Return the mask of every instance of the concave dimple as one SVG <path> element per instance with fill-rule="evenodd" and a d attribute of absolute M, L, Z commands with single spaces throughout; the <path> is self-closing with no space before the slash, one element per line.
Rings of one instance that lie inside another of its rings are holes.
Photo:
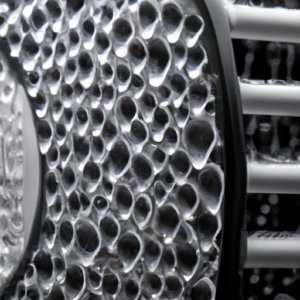
<path fill-rule="evenodd" d="M 172 4 L 166 4 L 163 9 L 162 19 L 165 27 L 168 31 L 173 32 L 177 30 L 183 18 L 183 17 L 177 6 L 171 3 Z"/>
<path fill-rule="evenodd" d="M 125 42 L 129 39 L 132 34 L 132 28 L 129 22 L 124 19 L 118 19 L 118 20 L 114 22 L 113 29 L 114 34 L 119 41 L 121 42 Z"/>
<path fill-rule="evenodd" d="M 171 163 L 174 170 L 181 175 L 186 175 L 190 169 L 190 162 L 188 157 L 186 153 L 182 151 L 177 151 L 172 158 Z"/>
<path fill-rule="evenodd" d="M 197 300 L 199 299 L 199 295 L 201 295 L 201 299 L 206 300 L 210 300 L 215 298 L 215 287 L 211 280 L 206 277 L 203 278 L 197 282 L 191 291 L 191 300 Z"/>
<path fill-rule="evenodd" d="M 152 210 L 152 205 L 151 200 L 147 200 L 144 196 L 142 196 L 138 198 L 135 204 L 134 213 L 133 211 L 135 221 L 138 223 L 142 223 L 146 221 L 146 220 L 150 218 Z"/>
<path fill-rule="evenodd" d="M 197 264 L 197 256 L 196 251 L 191 245 L 186 243 L 187 244 L 180 244 L 176 246 L 177 254 L 178 264 L 181 271 L 184 275 L 189 275 L 193 273 L 195 268 Z"/>
<path fill-rule="evenodd" d="M 38 137 L 40 141 L 45 141 L 49 140 L 52 136 L 52 131 L 50 126 L 48 122 L 44 120 L 40 120 L 37 125 L 37 129 Z"/>
<path fill-rule="evenodd" d="M 201 120 L 193 120 L 188 123 L 186 129 L 184 140 L 186 147 L 193 165 L 197 169 L 201 169 L 206 162 L 212 150 L 215 140 L 215 133 L 211 125 L 207 121 Z"/>
<path fill-rule="evenodd" d="M 135 65 L 139 65 L 146 57 L 146 51 L 143 44 L 141 42 L 138 38 L 135 38 L 131 43 L 129 48 L 129 52 L 131 56 L 131 60 Z"/>
<path fill-rule="evenodd" d="M 82 290 L 83 290 L 85 284 L 85 280 L 84 276 L 83 271 L 79 266 L 75 265 L 72 265 L 68 267 L 66 274 L 66 292 L 69 299 L 73 299 L 83 292 Z"/>
<path fill-rule="evenodd" d="M 79 212 L 81 207 L 80 202 L 78 196 L 78 195 L 75 191 L 73 192 L 72 192 L 68 199 L 68 201 L 70 209 L 71 214 L 75 217 L 77 216 Z"/>
<path fill-rule="evenodd" d="M 120 106 L 121 112 L 125 120 L 129 123 L 131 122 L 131 121 L 134 117 L 136 113 L 136 107 L 134 101 L 129 97 L 126 96 L 120 99 Z"/>
<path fill-rule="evenodd" d="M 135 157 L 132 164 L 133 171 L 135 175 L 139 180 L 144 181 L 148 181 L 151 177 L 153 172 L 151 164 L 144 156 L 140 155 L 136 157 Z"/>
<path fill-rule="evenodd" d="M 207 98 L 208 92 L 206 85 L 203 83 L 195 83 L 190 87 L 189 94 L 189 100 L 192 108 L 201 108 L 204 103 L 205 99 Z"/>
<path fill-rule="evenodd" d="M 171 276 L 167 278 L 166 283 L 167 289 L 168 291 L 169 299 L 174 299 L 178 297 L 179 297 L 182 292 L 183 287 L 177 276 Z M 201 295 L 200 297 L 202 297 L 203 296 L 200 294 L 197 296 Z M 210 298 L 209 300 L 211 300 Z"/>
<path fill-rule="evenodd" d="M 58 186 L 58 184 L 55 174 L 51 172 L 49 172 L 46 176 L 46 189 L 49 194 L 55 194 L 57 190 Z"/>
<path fill-rule="evenodd" d="M 115 295 L 118 289 L 119 283 L 119 281 L 117 277 L 114 273 L 110 272 L 108 272 L 104 274 L 103 283 L 103 290 L 110 295 Z"/>
<path fill-rule="evenodd" d="M 47 21 L 46 17 L 42 11 L 38 9 L 32 13 L 32 14 L 31 18 L 34 26 L 36 30 L 39 30 Z"/>
<path fill-rule="evenodd" d="M 119 186 L 117 189 L 115 196 L 115 198 L 116 204 L 118 208 L 118 212 L 121 214 L 125 214 L 129 212 L 132 206 L 133 202 L 133 196 L 127 187 L 123 186 Z"/>
<path fill-rule="evenodd" d="M 150 264 L 151 263 L 155 262 L 160 256 L 161 254 L 161 250 L 157 243 L 151 240 L 150 240 L 146 243 L 144 253 L 144 258 L 145 262 Z"/>
<path fill-rule="evenodd" d="M 105 210 L 108 206 L 108 202 L 104 197 L 100 196 L 96 196 L 93 203 L 95 208 L 100 211 Z"/>
<path fill-rule="evenodd" d="M 109 47 L 110 45 L 110 41 L 107 36 L 104 32 L 98 32 L 96 36 L 96 40 L 97 50 L 101 53 L 105 52 Z"/>
<path fill-rule="evenodd" d="M 166 157 L 166 155 L 161 149 L 157 148 L 153 153 L 153 159 L 156 164 L 160 165 L 165 161 Z"/>
<path fill-rule="evenodd" d="M 83 176 L 88 182 L 95 183 L 100 179 L 101 173 L 99 167 L 93 162 L 88 162 L 85 166 L 83 172 Z"/>
<path fill-rule="evenodd" d="M 63 247 L 66 248 L 68 247 L 71 242 L 73 238 L 74 233 L 72 224 L 68 221 L 63 221 L 60 226 L 60 232 L 59 230 L 60 236 L 60 241 Z"/>
<path fill-rule="evenodd" d="M 89 73 L 91 72 L 93 68 L 93 64 L 92 60 L 90 56 L 87 52 L 81 52 L 78 59 L 78 63 L 81 71 L 85 73 Z"/>
<path fill-rule="evenodd" d="M 87 36 L 92 36 L 94 32 L 95 29 L 93 21 L 90 19 L 88 19 L 84 21 L 83 26 L 83 33 Z"/>
<path fill-rule="evenodd" d="M 141 249 L 140 241 L 138 239 L 135 234 L 131 233 L 127 233 L 122 236 L 121 237 L 118 242 L 117 248 L 119 256 L 122 262 L 128 266 L 129 267 L 126 268 L 128 272 L 133 267 L 132 265 L 138 256 Z"/>
<path fill-rule="evenodd" d="M 184 78 L 179 74 L 174 74 L 171 79 L 171 83 L 170 81 L 173 91 L 174 91 L 180 95 L 183 93 L 186 88 L 186 82 Z"/>
<path fill-rule="evenodd" d="M 161 39 L 156 39 L 151 42 L 150 43 L 148 47 L 149 53 L 149 66 L 152 77 L 152 82 L 150 77 L 150 84 L 153 86 L 160 86 L 165 77 L 165 72 L 166 74 L 168 67 L 169 69 L 170 56 L 165 44 Z"/>
<path fill-rule="evenodd" d="M 119 233 L 119 228 L 116 222 L 117 222 L 116 220 L 112 218 L 107 216 L 108 217 L 104 217 L 101 221 L 100 226 L 101 237 L 106 241 L 111 243 L 112 242 L 116 239 Z"/>
<path fill-rule="evenodd" d="M 131 132 L 130 130 L 131 135 L 131 139 L 134 144 L 139 144 L 145 141 L 145 140 L 147 136 L 147 132 L 145 126 L 141 121 L 136 120 L 132 122 L 131 127 Z"/>
<path fill-rule="evenodd" d="M 184 184 L 183 186 L 179 187 L 178 194 L 177 193 L 178 201 L 179 205 L 181 209 L 184 213 L 188 213 L 189 212 L 193 209 L 197 202 L 197 196 L 195 191 L 192 186 L 188 184 Z"/>
<path fill-rule="evenodd" d="M 130 159 L 130 154 L 126 144 L 121 140 L 118 140 L 112 149 L 109 154 L 109 165 L 113 174 L 117 176 L 123 173 L 123 172 L 126 168 Z"/>
<path fill-rule="evenodd" d="M 79 162 L 85 160 L 88 155 L 90 151 L 90 147 L 88 142 L 86 141 L 84 137 L 78 137 L 74 135 L 73 136 L 73 144 L 75 155 L 77 159 Z"/>
<path fill-rule="evenodd" d="M 190 78 L 194 79 L 199 76 L 201 72 L 200 73 L 201 70 L 199 69 L 201 65 L 204 60 L 205 56 L 203 49 L 200 47 L 198 43 L 196 43 L 193 47 L 188 49 L 188 54 L 186 66 L 187 73 L 188 73 Z"/>
<path fill-rule="evenodd" d="M 156 298 L 157 294 L 159 294 L 161 291 L 163 284 L 161 278 L 156 274 L 152 274 L 150 273 L 145 276 L 144 283 L 146 287 L 147 293 L 151 297 Z"/>
<path fill-rule="evenodd" d="M 167 234 L 169 235 L 173 233 L 176 229 L 179 224 L 179 218 L 177 213 L 173 207 L 168 205 L 169 206 L 165 205 L 166 206 L 163 206 L 159 209 L 157 219 L 158 217 L 158 223 L 159 229 L 162 234 Z"/>
<path fill-rule="evenodd" d="M 34 262 L 36 269 L 38 274 L 42 280 L 47 280 L 51 278 L 53 270 L 53 265 L 52 263 L 50 254 L 46 253 L 45 251 L 41 250 L 36 255 L 33 262 Z"/>
<path fill-rule="evenodd" d="M 95 228 L 90 224 L 87 222 L 80 220 L 76 223 L 75 227 L 77 239 L 79 246 L 86 252 L 91 253 L 95 251 L 98 247 L 100 242 Z"/>
<path fill-rule="evenodd" d="M 125 296 L 130 300 L 136 299 L 137 296 L 139 292 L 139 287 L 136 281 L 132 280 L 130 280 L 125 283 L 125 289 L 124 287 L 125 292 Z"/>
<path fill-rule="evenodd" d="M 158 13 L 155 7 L 148 1 L 143 1 L 140 6 L 139 13 L 139 18 L 143 26 L 148 26 L 152 24 L 156 21 L 158 17 Z"/>
<path fill-rule="evenodd" d="M 199 31 L 203 25 L 202 21 L 200 20 L 198 16 L 194 15 L 190 15 L 192 16 L 188 16 L 185 21 L 185 28 L 190 32 L 195 34 L 195 33 L 199 32 Z"/>
<path fill-rule="evenodd" d="M 123 65 L 118 65 L 117 68 L 117 76 L 119 80 L 121 83 L 125 83 L 130 77 L 130 71 L 127 66 Z"/>
<path fill-rule="evenodd" d="M 66 189 L 68 189 L 72 187 L 76 180 L 76 176 L 72 168 L 68 166 L 63 171 L 62 176 L 62 180 Z"/>
<path fill-rule="evenodd" d="M 62 12 L 60 7 L 58 3 L 55 1 L 51 0 L 46 3 L 46 5 L 48 12 L 54 22 L 56 20 L 61 16 Z"/>
<path fill-rule="evenodd" d="M 117 135 L 117 129 L 115 125 L 109 120 L 107 120 L 104 125 L 103 132 L 102 137 L 103 135 L 103 137 L 107 143 L 111 142 Z"/>
<path fill-rule="evenodd" d="M 199 184 L 200 190 L 204 192 L 206 196 L 207 196 L 211 199 L 212 198 L 217 198 L 220 196 L 222 188 L 222 184 L 221 179 L 218 173 L 215 169 L 208 167 L 206 168 L 200 172 L 199 177 Z"/>

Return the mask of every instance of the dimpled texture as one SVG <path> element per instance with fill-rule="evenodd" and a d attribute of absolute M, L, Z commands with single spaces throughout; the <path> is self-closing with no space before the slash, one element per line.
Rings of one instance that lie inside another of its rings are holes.
<path fill-rule="evenodd" d="M 41 153 L 46 156 L 47 170 L 44 181 L 47 210 L 42 226 L 39 248 L 33 254 L 23 279 L 19 283 L 12 299 L 156 299 L 198 299 L 199 295 L 208 299 L 214 299 L 219 250 L 217 236 L 221 229 L 220 209 L 224 188 L 221 143 L 215 123 L 215 105 L 213 76 L 202 71 L 208 59 L 201 37 L 205 25 L 200 12 L 192 1 L 188 5 L 170 1 L 127 1 L 85 0 L 68 1 L 51 0 L 47 1 L 14 1 L 15 5 L 2 4 L 0 35 L 8 37 L 12 56 L 18 56 L 25 73 L 24 81 L 38 119 L 37 134 Z"/>

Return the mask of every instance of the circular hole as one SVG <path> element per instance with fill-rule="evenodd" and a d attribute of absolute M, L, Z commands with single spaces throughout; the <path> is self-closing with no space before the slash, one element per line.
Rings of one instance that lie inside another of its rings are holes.
<path fill-rule="evenodd" d="M 163 181 L 164 179 L 164 183 L 167 185 L 169 185 L 173 184 L 174 180 L 174 178 L 171 173 L 167 172 L 164 176 Z"/>
<path fill-rule="evenodd" d="M 196 15 L 193 15 L 186 17 L 185 26 L 185 28 L 189 31 L 193 33 L 197 33 L 201 28 L 203 24 L 202 25 L 202 21 Z"/>
<path fill-rule="evenodd" d="M 191 68 L 195 68 L 199 66 L 201 66 L 200 65 L 204 59 L 204 53 L 203 51 L 197 43 L 194 47 L 188 49 L 188 55 L 187 62 L 187 66 Z"/>
<path fill-rule="evenodd" d="M 76 114 L 77 120 L 80 124 L 85 124 L 88 120 L 88 116 L 86 110 L 80 107 L 77 112 Z"/>
<path fill-rule="evenodd" d="M 134 87 L 138 88 L 143 87 L 144 83 L 141 77 L 135 74 L 132 77 L 132 83 Z"/>
<path fill-rule="evenodd" d="M 163 72 L 167 66 L 170 59 L 169 54 L 164 43 L 159 39 L 157 39 L 152 42 L 151 43 L 149 47 L 149 65 L 153 73 L 159 73 L 159 74 Z"/>
<path fill-rule="evenodd" d="M 157 107 L 157 109 L 155 111 L 154 116 L 155 120 L 159 125 L 164 126 L 168 123 L 169 119 L 169 118 L 167 114 L 164 110 L 159 107 Z"/>
<path fill-rule="evenodd" d="M 85 52 L 84 52 L 79 55 L 79 57 L 78 62 L 80 67 L 83 72 L 91 72 L 93 68 L 93 63 L 91 57 Z"/>
<path fill-rule="evenodd" d="M 107 120 L 104 125 L 102 135 L 104 139 L 108 142 L 112 141 L 117 135 L 117 129 L 115 125 L 109 120 Z"/>
<path fill-rule="evenodd" d="M 178 137 L 176 131 L 172 128 L 168 128 L 166 131 L 165 136 L 166 140 L 171 144 L 176 144 L 178 140 Z"/>
<path fill-rule="evenodd" d="M 119 229 L 117 225 L 113 219 L 109 217 L 104 217 L 101 221 L 100 225 L 101 237 L 108 242 L 111 242 L 115 240 L 118 235 Z"/>
<path fill-rule="evenodd" d="M 80 202 L 83 208 L 83 210 L 86 210 L 90 205 L 90 201 L 88 197 L 83 193 L 81 193 L 80 196 Z"/>
<path fill-rule="evenodd" d="M 46 22 L 47 20 L 44 14 L 41 10 L 35 10 L 32 14 L 32 20 L 34 25 L 36 29 L 40 29 Z"/>
<path fill-rule="evenodd" d="M 28 34 L 24 39 L 24 40 L 22 44 L 22 48 L 23 47 L 25 53 L 29 56 L 34 56 L 39 52 L 39 48 L 38 46 L 35 42 L 30 34 Z"/>
<path fill-rule="evenodd" d="M 178 27 L 182 19 L 182 15 L 176 6 L 172 4 L 168 4 L 164 6 L 163 11 L 163 15 L 162 17 L 164 25 L 165 26 L 167 30 L 172 32 L 176 30 Z"/>
<path fill-rule="evenodd" d="M 98 153 L 102 154 L 100 153 L 102 153 L 104 149 L 104 145 L 102 140 L 101 137 L 93 137 L 93 144 Z"/>
<path fill-rule="evenodd" d="M 195 249 L 189 244 L 179 244 L 177 247 L 177 252 L 178 264 L 180 268 L 184 274 L 189 274 L 193 272 L 193 270 L 197 263 L 197 257 Z"/>
<path fill-rule="evenodd" d="M 60 79 L 61 74 L 60 74 L 59 70 L 55 69 L 51 74 L 51 78 L 53 82 L 58 82 Z"/>
<path fill-rule="evenodd" d="M 192 289 L 191 294 L 191 300 L 197 300 L 199 299 L 199 295 L 201 295 L 202 299 L 205 300 L 209 300 L 213 298 L 212 292 L 210 288 L 207 283 L 203 282 L 200 282 Z"/>
<path fill-rule="evenodd" d="M 186 174 L 189 171 L 190 167 L 190 162 L 188 157 L 186 153 L 182 151 L 177 151 L 179 152 L 176 152 L 172 159 L 172 164 L 175 170 L 180 173 L 182 174 Z"/>
<path fill-rule="evenodd" d="M 42 50 L 44 55 L 47 57 L 51 56 L 51 55 L 53 52 L 52 48 L 49 46 L 44 46 Z"/>
<path fill-rule="evenodd" d="M 88 142 L 86 142 L 84 137 L 80 138 L 79 138 L 74 135 L 73 138 L 73 143 L 75 155 L 78 161 L 83 161 L 88 155 L 90 151 L 90 147 Z"/>
<path fill-rule="evenodd" d="M 84 285 L 84 275 L 82 270 L 79 266 L 73 265 L 67 269 L 66 276 L 66 287 L 67 295 L 68 295 L 70 299 L 74 299 L 80 292 L 82 289 Z"/>
<path fill-rule="evenodd" d="M 166 283 L 167 288 L 169 292 L 169 295 L 170 293 L 172 298 L 173 298 L 180 295 L 180 294 L 182 290 L 182 285 L 178 278 L 175 276 L 171 276 L 167 278 Z M 199 295 L 201 295 L 200 293 Z"/>
<path fill-rule="evenodd" d="M 118 78 L 120 81 L 120 82 L 124 83 L 129 79 L 130 75 L 130 71 L 127 66 L 123 65 L 118 65 L 117 68 L 117 74 Z"/>
<path fill-rule="evenodd" d="M 170 89 L 165 86 L 160 86 L 158 89 L 158 91 L 161 97 L 165 98 L 165 99 L 169 98 L 171 93 Z"/>
<path fill-rule="evenodd" d="M 83 0 L 67 0 L 67 8 L 74 13 L 78 12 L 83 6 L 85 1 Z"/>
<path fill-rule="evenodd" d="M 133 170 L 136 176 L 140 179 L 144 181 L 149 180 L 152 175 L 152 168 L 150 163 L 147 159 L 142 156 L 138 156 L 134 159 L 133 164 Z"/>
<path fill-rule="evenodd" d="M 9 35 L 9 39 L 12 44 L 18 44 L 20 41 L 21 40 L 19 35 L 15 32 L 13 32 Z"/>
<path fill-rule="evenodd" d="M 102 124 L 104 120 L 104 115 L 101 109 L 93 109 L 91 113 L 91 115 L 93 122 L 94 125 L 98 126 Z"/>
<path fill-rule="evenodd" d="M 145 261 L 151 263 L 157 260 L 160 255 L 160 249 L 158 245 L 152 241 L 149 241 L 145 246 L 145 250 L 144 257 Z"/>
<path fill-rule="evenodd" d="M 118 19 L 118 20 L 114 22 L 113 29 L 113 31 L 117 39 L 122 42 L 126 42 L 128 40 L 132 33 L 132 29 L 131 26 L 128 21 L 127 21 L 123 19 Z"/>
<path fill-rule="evenodd" d="M 97 210 L 103 210 L 107 208 L 108 207 L 108 203 L 106 199 L 105 198 L 101 196 L 96 196 L 98 197 L 95 197 L 94 201 L 94 205 Z"/>
<path fill-rule="evenodd" d="M 95 228 L 90 224 L 86 222 L 80 221 L 76 224 L 76 233 L 78 242 L 81 248 L 85 251 L 90 253 L 94 252 L 97 248 L 99 244 L 99 240 Z"/>
<path fill-rule="evenodd" d="M 119 186 L 121 187 L 118 187 L 115 198 L 116 199 L 116 203 L 118 207 L 118 211 L 122 214 L 123 214 L 127 213 L 130 209 L 132 205 L 133 201 L 133 199 L 132 195 L 128 189 L 124 186 Z"/>
<path fill-rule="evenodd" d="M 62 124 L 56 124 L 56 135 L 59 140 L 63 139 L 66 135 L 66 130 L 64 125 Z"/>
<path fill-rule="evenodd" d="M 141 143 L 146 140 L 147 134 L 147 133 L 144 125 L 139 121 L 134 121 L 131 126 L 131 132 L 130 130 L 131 135 L 131 139 L 133 143 L 137 144 Z"/>
<path fill-rule="evenodd" d="M 71 167 L 66 167 L 63 172 L 62 175 L 62 179 L 66 186 L 68 186 L 68 187 L 74 184 L 75 180 L 75 176 L 74 172 Z"/>
<path fill-rule="evenodd" d="M 42 280 L 46 280 L 51 278 L 53 270 L 53 266 L 50 255 L 43 251 L 39 251 L 37 255 L 35 256 L 34 261 L 33 261 L 36 268 L 38 274 Z"/>
<path fill-rule="evenodd" d="M 102 20 L 103 24 L 107 24 L 110 23 L 110 22 L 113 18 L 113 10 L 109 7 L 105 6 L 103 9 Z"/>
<path fill-rule="evenodd" d="M 65 249 L 71 242 L 73 237 L 73 228 L 71 223 L 67 221 L 65 221 L 61 223 L 60 230 L 60 240 L 62 244 L 62 245 Z"/>
<path fill-rule="evenodd" d="M 150 290 L 151 291 L 158 294 L 162 287 L 162 282 L 159 276 L 155 274 L 148 274 L 146 277 L 146 281 L 148 286 Z"/>
<path fill-rule="evenodd" d="M 72 192 L 72 193 L 69 197 L 68 201 L 70 209 L 72 215 L 76 217 L 77 216 L 79 212 L 81 207 L 80 202 L 78 198 L 78 196 L 76 192 Z"/>
<path fill-rule="evenodd" d="M 39 300 L 41 297 L 40 293 L 37 287 L 33 286 L 32 286 L 28 288 L 27 291 L 27 298 L 30 299 L 35 300 Z"/>
<path fill-rule="evenodd" d="M 101 91 L 98 85 L 96 84 L 93 88 L 92 96 L 93 95 L 96 99 L 97 97 L 97 101 L 99 99 L 101 95 Z"/>
<path fill-rule="evenodd" d="M 83 172 L 83 174 L 84 178 L 90 182 L 97 182 L 100 178 L 100 170 L 98 166 L 94 163 L 92 162 L 88 162 L 85 166 Z"/>
<path fill-rule="evenodd" d="M 48 12 L 54 21 L 55 20 L 56 20 L 61 16 L 62 12 L 60 7 L 56 1 L 48 1 L 46 4 L 46 5 Z"/>
<path fill-rule="evenodd" d="M 126 121 L 130 123 L 134 116 L 135 116 L 136 112 L 136 107 L 134 101 L 129 97 L 123 97 L 121 100 L 120 107 L 122 114 L 124 117 Z"/>
<path fill-rule="evenodd" d="M 173 268 L 175 263 L 175 258 L 173 252 L 170 250 L 166 250 L 163 254 L 162 258 L 164 263 L 164 265 L 168 270 L 169 268 L 169 270 Z"/>
<path fill-rule="evenodd" d="M 145 93 L 142 97 L 141 102 L 142 100 L 142 103 L 145 107 L 147 110 L 153 110 L 155 107 L 156 106 L 154 97 L 151 95 L 147 93 Z"/>
<path fill-rule="evenodd" d="M 69 60 L 67 63 L 67 69 L 72 73 L 74 73 L 76 70 L 76 65 L 74 60 Z"/>
<path fill-rule="evenodd" d="M 106 63 L 103 67 L 103 74 L 104 78 L 109 79 L 113 76 L 113 70 L 110 64 Z"/>
<path fill-rule="evenodd" d="M 158 17 L 158 14 L 156 9 L 152 4 L 147 1 L 145 1 L 141 3 L 139 11 L 139 17 L 143 25 L 148 26 L 153 23 L 155 22 Z"/>
<path fill-rule="evenodd" d="M 218 226 L 216 218 L 212 215 L 208 213 L 203 213 L 198 219 L 198 227 L 201 233 L 205 234 L 206 235 L 211 235 L 215 233 L 217 229 Z"/>
<path fill-rule="evenodd" d="M 163 227 L 165 232 L 169 231 L 173 232 L 179 223 L 179 219 L 177 213 L 173 207 L 169 206 L 164 206 L 160 208 L 158 214 L 159 220 L 161 227 Z"/>
<path fill-rule="evenodd" d="M 136 236 L 133 234 L 129 233 L 124 235 L 119 239 L 118 246 L 118 252 L 120 257 L 122 261 L 129 262 L 129 263 L 134 260 L 137 256 L 140 250 L 140 243 Z"/>
<path fill-rule="evenodd" d="M 194 190 L 190 185 L 186 184 L 181 187 L 180 188 L 178 194 L 178 200 L 179 204 L 183 211 L 190 211 L 195 205 L 197 200 L 197 196 Z"/>
<path fill-rule="evenodd" d="M 119 282 L 117 276 L 112 273 L 108 274 L 105 274 L 103 280 L 103 288 L 105 292 L 111 295 L 114 295 L 116 292 L 118 288 Z"/>
<path fill-rule="evenodd" d="M 42 120 L 38 122 L 37 128 L 38 136 L 40 140 L 46 140 L 50 139 L 52 135 L 52 131 L 47 121 Z"/>
<path fill-rule="evenodd" d="M 130 158 L 130 155 L 128 149 L 126 145 L 122 140 L 116 142 L 112 150 L 110 151 L 109 156 L 109 160 L 112 168 L 115 174 L 118 175 L 124 170 L 128 163 Z"/>
<path fill-rule="evenodd" d="M 190 102 L 192 106 L 197 107 L 201 107 L 203 104 L 208 95 L 208 91 L 205 85 L 203 84 L 194 84 L 190 87 L 189 98 Z"/>
<path fill-rule="evenodd" d="M 89 19 L 85 21 L 84 21 L 83 25 L 84 33 L 89 36 L 93 35 L 95 28 L 93 22 Z"/>
<path fill-rule="evenodd" d="M 48 192 L 48 193 L 53 194 L 57 191 L 58 184 L 56 178 L 55 174 L 51 172 L 46 175 L 46 188 Z"/>
<path fill-rule="evenodd" d="M 48 153 L 49 160 L 52 162 L 56 162 L 58 158 L 58 152 L 57 148 L 54 147 L 50 149 Z"/>
<path fill-rule="evenodd" d="M 61 57 L 66 53 L 66 48 L 64 44 L 60 42 L 61 43 L 57 43 L 56 48 L 56 56 Z"/>
<path fill-rule="evenodd" d="M 129 48 L 129 52 L 131 55 L 132 60 L 136 65 L 140 63 L 146 58 L 146 53 L 145 49 L 143 45 L 138 39 L 134 39 L 131 43 Z"/>
<path fill-rule="evenodd" d="M 161 183 L 162 182 L 157 182 L 155 186 L 154 193 L 155 193 L 155 197 L 160 200 L 164 198 L 166 194 L 166 192 L 163 187 Z"/>
<path fill-rule="evenodd" d="M 75 45 L 79 43 L 79 37 L 78 33 L 74 30 L 72 30 L 74 29 L 70 30 L 69 35 L 69 37 L 72 45 L 73 44 Z"/>
<path fill-rule="evenodd" d="M 114 95 L 114 88 L 112 86 L 108 86 L 106 85 L 102 88 L 103 100 L 105 101 L 109 101 L 113 99 Z"/>
<path fill-rule="evenodd" d="M 74 88 L 75 94 L 78 96 L 82 95 L 83 91 L 83 88 L 81 84 L 80 83 L 76 83 L 75 87 Z"/>
<path fill-rule="evenodd" d="M 126 281 L 125 288 L 125 294 L 127 298 L 131 300 L 136 298 L 137 294 L 138 296 L 139 289 L 138 285 L 135 281 L 131 280 L 130 279 L 127 283 Z"/>
<path fill-rule="evenodd" d="M 174 74 L 171 79 L 171 85 L 173 90 L 177 93 L 181 95 L 184 91 L 186 88 L 186 82 L 183 77 L 179 74 Z"/>
<path fill-rule="evenodd" d="M 108 38 L 105 33 L 101 32 L 99 32 L 98 34 L 97 32 L 96 38 L 96 42 L 98 46 L 98 47 L 102 53 L 109 48 L 110 44 L 110 42 Z"/>
<path fill-rule="evenodd" d="M 140 197 L 136 202 L 135 204 L 134 213 L 135 218 L 138 223 L 141 223 L 145 221 L 150 213 L 151 213 L 151 209 L 150 205 L 147 200 L 143 197 Z"/>
<path fill-rule="evenodd" d="M 219 174 L 215 170 L 211 168 L 208 168 L 204 170 L 199 174 L 199 185 L 201 190 L 205 192 L 208 196 L 213 198 L 217 198 L 220 196 L 222 188 L 222 183 Z"/>
<path fill-rule="evenodd" d="M 91 285 L 94 287 L 98 287 L 100 284 L 101 280 L 101 276 L 96 272 L 92 270 L 89 273 L 89 277 Z"/>
<path fill-rule="evenodd" d="M 31 84 L 35 85 L 39 80 L 39 74 L 37 72 L 33 71 L 34 72 L 29 72 L 27 75 L 29 80 Z"/>
<path fill-rule="evenodd" d="M 155 163 L 159 165 L 163 163 L 164 162 L 166 158 L 166 154 L 161 150 L 158 147 L 153 153 L 153 159 Z"/>
<path fill-rule="evenodd" d="M 42 232 L 45 235 L 46 239 L 50 240 L 53 236 L 55 233 L 55 226 L 51 220 L 47 218 L 44 223 L 43 225 Z"/>

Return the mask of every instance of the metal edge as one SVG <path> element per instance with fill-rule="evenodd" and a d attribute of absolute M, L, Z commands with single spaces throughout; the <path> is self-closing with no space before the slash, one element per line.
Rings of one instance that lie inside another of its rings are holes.
<path fill-rule="evenodd" d="M 223 225 L 221 243 L 219 271 L 218 270 L 216 300 L 242 299 L 242 275 L 246 250 L 246 242 L 244 230 L 244 220 L 246 201 L 247 173 L 246 157 L 244 137 L 244 128 L 243 124 L 241 99 L 231 41 L 228 16 L 226 14 L 224 4 L 222 0 L 195 0 L 203 13 L 202 15 L 206 22 L 206 30 L 212 28 L 207 43 L 212 43 L 213 38 L 217 44 L 217 49 L 207 49 L 213 51 L 216 58 L 213 62 L 211 66 L 213 73 L 218 75 L 219 84 L 223 93 L 217 97 L 217 114 L 220 119 L 220 129 L 223 140 L 225 179 L 225 189 L 224 200 L 222 209 L 223 217 L 222 221 Z"/>

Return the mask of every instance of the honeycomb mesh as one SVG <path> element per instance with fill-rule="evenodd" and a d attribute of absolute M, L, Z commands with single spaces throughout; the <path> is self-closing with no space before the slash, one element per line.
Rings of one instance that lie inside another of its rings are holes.
<path fill-rule="evenodd" d="M 24 81 L 38 120 L 36 127 L 40 150 L 45 156 L 48 170 L 44 178 L 46 210 L 38 250 L 33 253 L 31 262 L 11 299 L 177 299 L 198 299 L 199 295 L 208 299 L 214 299 L 219 250 L 217 236 L 221 229 L 220 206 L 223 198 L 224 182 L 221 166 L 221 143 L 215 123 L 214 98 L 212 93 L 213 77 L 201 71 L 208 59 L 201 37 L 205 25 L 199 10 L 192 2 L 155 1 L 57 0 L 41 1 L 10 1 L 1 5 L 0 35 L 8 37 L 12 56 L 17 56 L 25 72 Z"/>

